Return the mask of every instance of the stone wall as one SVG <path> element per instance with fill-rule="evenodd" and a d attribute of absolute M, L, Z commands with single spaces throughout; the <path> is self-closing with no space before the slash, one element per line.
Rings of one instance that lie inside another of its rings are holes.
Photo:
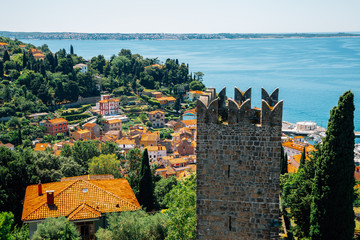
<path fill-rule="evenodd" d="M 226 98 L 226 93 L 224 88 L 216 98 L 215 89 L 209 89 L 207 95 L 200 98 L 197 105 L 197 239 L 278 239 L 279 200 L 280 184 L 279 186 L 280 168 L 282 108 L 282 101 L 278 102 L 278 88 L 270 95 L 262 88 L 262 110 L 251 109 L 251 89 L 241 93 L 236 87 L 234 100 Z"/>

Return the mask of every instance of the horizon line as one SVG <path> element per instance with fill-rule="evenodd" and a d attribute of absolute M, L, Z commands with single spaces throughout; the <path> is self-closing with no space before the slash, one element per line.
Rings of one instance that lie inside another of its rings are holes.
<path fill-rule="evenodd" d="M 180 33 L 162 32 L 81 32 L 53 31 L 12 31 L 0 30 L 0 32 L 19 33 L 61 33 L 82 34 L 163 34 L 176 35 L 197 34 L 341 34 L 360 34 L 360 30 L 358 31 L 344 31 L 324 32 L 246 32 L 240 33 L 242 32 L 209 32 L 205 33 L 197 32 Z"/>

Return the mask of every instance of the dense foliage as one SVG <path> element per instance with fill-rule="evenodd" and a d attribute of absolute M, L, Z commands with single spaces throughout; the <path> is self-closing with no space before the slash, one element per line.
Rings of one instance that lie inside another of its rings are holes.
<path fill-rule="evenodd" d="M 350 91 L 346 91 L 340 98 L 337 106 L 331 110 L 326 136 L 321 151 L 321 155 L 318 160 L 315 173 L 313 193 L 313 201 L 311 209 L 311 220 L 310 235 L 311 239 L 352 239 L 355 227 L 353 206 L 354 196 L 354 192 L 353 188 L 355 183 L 354 176 L 354 124 L 353 120 L 354 116 L 354 110 L 353 95 Z"/>
<path fill-rule="evenodd" d="M 168 235 L 167 239 L 172 240 L 182 240 L 195 239 L 196 237 L 195 230 L 196 232 L 196 175 L 192 175 L 181 182 L 174 187 L 165 198 L 168 209 L 166 212 L 169 217 L 168 228 Z"/>
<path fill-rule="evenodd" d="M 154 194 L 153 179 L 152 174 L 149 163 L 149 162 L 148 152 L 146 148 L 142 155 L 142 159 L 139 174 L 139 192 L 137 196 L 140 205 L 147 211 L 152 211 L 154 208 L 155 203 Z"/>
<path fill-rule="evenodd" d="M 75 224 L 64 217 L 59 217 L 57 218 L 48 218 L 44 221 L 38 224 L 37 229 L 34 234 L 32 238 L 32 240 L 44 240 L 51 239 L 58 240 L 63 239 L 72 240 L 76 240 L 80 239 L 80 234 L 75 225 Z"/>
<path fill-rule="evenodd" d="M 0 147 L 0 212 L 5 211 L 10 211 L 14 213 L 16 222 L 20 224 L 20 219 L 22 211 L 22 204 L 13 204 L 22 202 L 25 195 L 25 190 L 28 185 L 35 184 L 40 180 L 44 183 L 49 182 L 58 181 L 63 177 L 67 177 L 79 175 L 79 165 L 71 158 L 56 156 L 48 152 L 35 152 L 31 149 L 27 148 L 20 151 L 12 151 L 4 147 Z"/>
<path fill-rule="evenodd" d="M 315 173 L 315 164 L 316 160 L 319 156 L 320 152 L 319 146 L 317 146 L 317 151 L 313 152 L 312 155 L 311 160 L 305 163 L 305 165 L 295 174 L 286 174 L 281 177 L 282 191 L 281 196 L 283 200 L 283 208 L 287 208 L 287 207 L 291 209 L 289 216 L 293 218 L 296 225 L 292 231 L 297 237 L 304 238 L 308 238 L 310 231 L 310 216 L 312 199 L 313 199 L 312 195 L 313 185 Z"/>
<path fill-rule="evenodd" d="M 168 219 L 166 215 L 161 213 L 152 214 L 148 214 L 144 211 L 140 210 L 135 212 L 126 212 L 107 214 L 107 228 L 105 229 L 100 228 L 96 233 L 97 239 L 102 240 L 111 240 L 115 239 L 120 240 L 163 240 L 167 235 L 167 223 Z"/>
<path fill-rule="evenodd" d="M 346 91 L 340 98 L 337 106 L 331 110 L 326 136 L 322 145 L 315 146 L 316 150 L 310 155 L 310 161 L 306 160 L 304 151 L 302 155 L 298 172 L 294 174 L 284 174 L 281 178 L 283 207 L 284 217 L 290 216 L 294 219 L 295 225 L 290 227 L 290 234 L 292 232 L 300 239 L 352 239 L 354 234 L 354 227 L 355 227 L 353 206 L 355 197 L 354 190 L 354 126 L 353 122 L 354 112 L 353 95 L 350 91 Z M 290 208 L 289 214 L 285 209 Z"/>
<path fill-rule="evenodd" d="M 1 212 L 0 215 L 0 240 L 28 240 L 29 238 L 29 233 L 28 226 L 29 225 L 25 224 L 20 228 L 16 226 L 14 226 L 14 215 L 10 212 Z"/>
<path fill-rule="evenodd" d="M 4 102 L 0 109 L 0 117 L 11 116 L 18 114 L 22 116 L 30 113 L 46 111 L 48 106 L 69 102 L 76 102 L 79 96 L 84 97 L 98 96 L 100 92 L 97 87 L 101 86 L 102 90 L 119 95 L 127 95 L 139 92 L 145 88 L 163 90 L 174 95 L 182 94 L 190 88 L 196 90 L 205 89 L 202 80 L 203 74 L 198 72 L 193 75 L 189 73 L 189 66 L 174 59 L 167 59 L 163 65 L 158 59 L 143 58 L 140 54 L 132 54 L 130 50 L 122 49 L 117 56 L 113 55 L 110 60 L 106 60 L 102 55 L 95 57 L 88 63 L 81 57 L 72 52 L 72 45 L 68 54 L 64 48 L 53 54 L 46 45 L 37 48 L 45 54 L 44 60 L 36 60 L 30 50 L 36 47 L 30 44 L 26 44 L 26 51 L 17 46 L 24 43 L 16 40 L 0 37 L 0 41 L 9 42 L 9 52 L 5 50 L 0 61 L 0 96 Z M 88 71 L 84 73 L 80 72 L 79 68 L 73 67 L 79 63 L 88 64 Z"/>
<path fill-rule="evenodd" d="M 96 157 L 96 156 L 91 159 L 89 163 L 89 174 L 111 174 L 116 178 L 120 178 L 122 177 L 121 170 L 121 164 L 120 160 L 118 160 L 115 154 L 101 154 L 100 156 Z"/>
<path fill-rule="evenodd" d="M 178 183 L 178 182 L 175 176 L 173 176 L 166 178 L 162 178 L 157 182 L 156 183 L 154 190 L 154 196 L 156 200 L 157 206 L 158 209 L 162 209 L 166 208 L 166 204 L 165 197 Z"/>

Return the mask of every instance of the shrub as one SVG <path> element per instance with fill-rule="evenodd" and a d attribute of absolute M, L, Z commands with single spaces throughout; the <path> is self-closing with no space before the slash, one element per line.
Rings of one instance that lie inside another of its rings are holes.
<path fill-rule="evenodd" d="M 80 235 L 75 225 L 64 217 L 60 217 L 56 218 L 49 218 L 45 219 L 45 221 L 39 224 L 37 229 L 34 234 L 32 240 L 56 239 L 76 240 L 80 239 Z"/>

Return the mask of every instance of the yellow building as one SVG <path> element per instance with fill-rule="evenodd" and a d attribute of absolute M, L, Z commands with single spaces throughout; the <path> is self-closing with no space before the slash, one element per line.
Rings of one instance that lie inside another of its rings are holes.
<path fill-rule="evenodd" d="M 82 130 L 81 128 L 80 130 L 78 130 L 70 132 L 70 138 L 74 139 L 75 140 L 91 140 L 91 131 L 87 129 Z"/>

